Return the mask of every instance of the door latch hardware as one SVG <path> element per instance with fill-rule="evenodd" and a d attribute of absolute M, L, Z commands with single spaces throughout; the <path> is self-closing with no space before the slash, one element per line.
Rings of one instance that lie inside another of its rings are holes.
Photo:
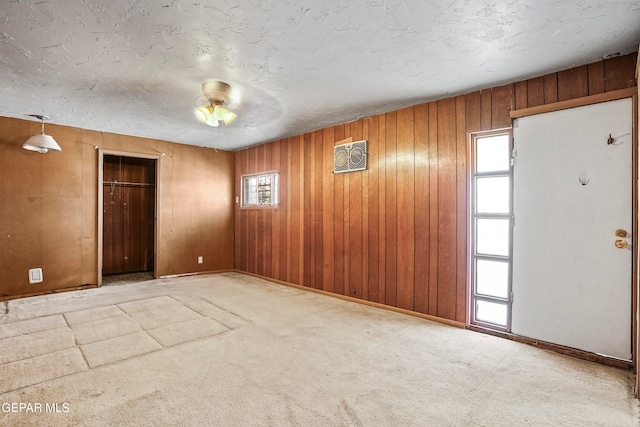
<path fill-rule="evenodd" d="M 615 236 L 622 238 L 625 238 L 629 236 L 629 234 L 626 230 L 622 229 L 617 229 L 615 232 Z"/>

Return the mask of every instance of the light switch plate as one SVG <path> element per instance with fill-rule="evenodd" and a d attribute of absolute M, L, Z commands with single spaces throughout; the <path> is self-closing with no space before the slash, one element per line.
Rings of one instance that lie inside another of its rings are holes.
<path fill-rule="evenodd" d="M 32 284 L 39 283 L 43 282 L 43 276 L 42 269 L 40 268 L 29 269 L 29 283 Z"/>

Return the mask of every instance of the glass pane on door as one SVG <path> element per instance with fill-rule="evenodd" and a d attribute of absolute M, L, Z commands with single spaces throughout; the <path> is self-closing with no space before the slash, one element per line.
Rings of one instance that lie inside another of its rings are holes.
<path fill-rule="evenodd" d="M 485 172 L 506 171 L 510 170 L 510 159 L 509 138 L 508 134 L 479 138 L 476 141 L 476 172 L 479 173 Z"/>
<path fill-rule="evenodd" d="M 502 303 L 496 303 L 487 301 L 477 300 L 476 303 L 476 307 L 475 316 L 477 320 L 490 323 L 501 326 L 507 326 L 507 305 Z"/>
<path fill-rule="evenodd" d="M 477 178 L 476 183 L 476 213 L 509 213 L 510 209 L 510 178 L 507 176 L 501 176 L 499 177 L 487 177 Z"/>
<path fill-rule="evenodd" d="M 490 255 L 509 256 L 509 231 L 510 221 L 507 219 L 500 219 L 478 218 L 476 221 L 476 250 L 478 254 Z"/>
<path fill-rule="evenodd" d="M 503 298 L 507 298 L 509 290 L 509 266 L 508 262 L 488 260 L 481 259 L 477 259 L 475 275 L 476 283 L 476 293 L 482 295 Z"/>

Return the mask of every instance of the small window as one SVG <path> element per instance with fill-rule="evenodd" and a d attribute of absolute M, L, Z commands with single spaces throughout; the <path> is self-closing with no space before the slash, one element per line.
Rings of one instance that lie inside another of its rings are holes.
<path fill-rule="evenodd" d="M 278 205 L 278 172 L 272 172 L 260 174 L 242 176 L 242 206 L 252 207 L 266 207 Z"/>

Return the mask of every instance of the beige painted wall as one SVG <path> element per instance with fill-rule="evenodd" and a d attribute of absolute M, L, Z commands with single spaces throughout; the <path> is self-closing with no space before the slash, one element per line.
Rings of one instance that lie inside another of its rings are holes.
<path fill-rule="evenodd" d="M 97 244 L 98 150 L 94 147 L 135 153 L 166 154 L 161 158 L 160 207 L 157 274 L 162 275 L 233 269 L 233 194 L 234 154 L 229 152 L 167 142 L 47 124 L 46 133 L 52 135 L 63 149 L 61 153 L 40 154 L 21 149 L 22 144 L 30 135 L 40 132 L 40 124 L 36 122 L 0 117 L 0 265 L 0 297 L 38 293 L 97 283 Z M 44 283 L 31 285 L 28 281 L 28 269 L 43 267 Z M 204 264 L 197 264 L 197 256 L 204 256 Z"/>

